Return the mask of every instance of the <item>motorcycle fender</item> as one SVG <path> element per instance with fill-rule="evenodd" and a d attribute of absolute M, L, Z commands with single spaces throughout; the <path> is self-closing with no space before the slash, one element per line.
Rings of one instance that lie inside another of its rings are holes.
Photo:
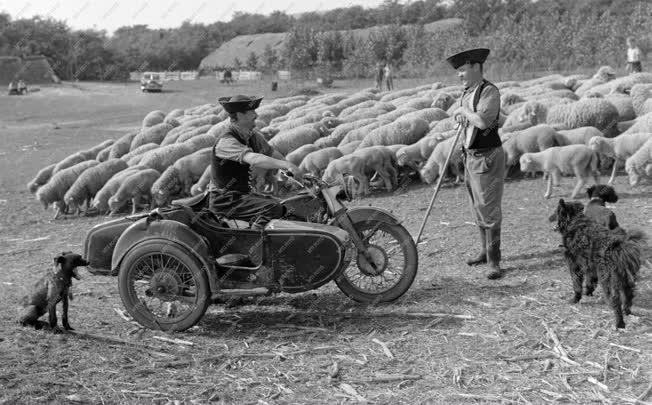
<path fill-rule="evenodd" d="M 371 220 L 375 220 L 386 223 L 392 225 L 397 225 L 401 222 L 393 215 L 389 212 L 385 210 L 379 208 L 371 207 L 355 207 L 348 209 L 347 215 L 351 218 L 352 223 L 356 223 L 363 222 Z"/>
<path fill-rule="evenodd" d="M 214 292 L 219 290 L 216 272 L 211 270 L 215 269 L 210 261 L 208 245 L 203 238 L 186 225 L 176 221 L 166 220 L 161 220 L 151 221 L 148 217 L 137 221 L 123 232 L 117 242 L 113 252 L 111 264 L 112 274 L 116 274 L 125 255 L 134 247 L 146 241 L 156 239 L 177 244 L 184 247 L 190 252 L 196 255 L 202 264 L 207 274 L 211 290 Z"/>

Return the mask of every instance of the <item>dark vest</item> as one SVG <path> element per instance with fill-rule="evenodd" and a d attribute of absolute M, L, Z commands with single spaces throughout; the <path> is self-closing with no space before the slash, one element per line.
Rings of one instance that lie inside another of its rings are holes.
<path fill-rule="evenodd" d="M 246 163 L 240 163 L 236 161 L 217 157 L 215 153 L 215 149 L 219 141 L 219 137 L 212 149 L 211 174 L 213 185 L 222 192 L 232 191 L 236 191 L 244 193 L 250 193 L 250 165 Z M 254 148 L 249 143 L 242 139 L 234 129 L 230 128 L 223 136 L 232 136 L 244 145 Z"/>
<path fill-rule="evenodd" d="M 469 149 L 481 149 L 485 148 L 498 147 L 502 145 L 500 137 L 498 133 L 498 120 L 500 115 L 500 111 L 494 122 L 489 125 L 490 126 L 483 130 L 474 127 L 473 142 L 469 145 Z M 476 112 L 478 103 L 482 92 L 485 86 L 496 86 L 484 78 L 476 92 L 475 91 L 473 102 L 473 111 Z"/>

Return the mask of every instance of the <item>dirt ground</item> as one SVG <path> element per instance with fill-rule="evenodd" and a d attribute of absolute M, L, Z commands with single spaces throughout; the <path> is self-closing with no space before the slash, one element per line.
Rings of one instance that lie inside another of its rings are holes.
<path fill-rule="evenodd" d="M 75 286 L 69 317 L 76 334 L 56 334 L 19 327 L 15 322 L 18 300 L 51 263 L 53 255 L 64 250 L 81 251 L 86 231 L 106 218 L 68 218 L 52 221 L 52 211 L 45 211 L 24 186 L 40 168 L 108 138 L 116 138 L 139 124 L 147 112 L 199 105 L 231 93 L 272 95 L 263 85 L 229 88 L 212 81 L 171 82 L 163 94 L 141 94 L 136 85 L 84 83 L 47 87 L 25 97 L 0 97 L 0 284 L 0 404 L 17 403 L 240 403 L 263 404 L 317 403 L 573 403 L 652 404 L 652 253 L 648 247 L 632 312 L 625 330 L 615 331 L 612 314 L 599 292 L 575 305 L 567 303 L 573 292 L 559 246 L 560 237 L 546 220 L 560 197 L 569 197 L 573 179 L 567 177 L 550 200 L 543 199 L 544 186 L 542 178 L 508 181 L 504 195 L 503 264 L 508 273 L 502 280 L 490 281 L 482 277 L 482 268 L 468 268 L 462 261 L 476 249 L 477 237 L 463 188 L 447 185 L 440 192 L 419 247 L 419 275 L 406 295 L 391 305 L 364 307 L 351 301 L 332 284 L 310 293 L 278 296 L 210 307 L 202 321 L 189 331 L 172 335 L 141 329 L 118 314 L 124 309 L 117 291 L 117 278 L 90 275 L 85 270 Z M 396 214 L 413 235 L 417 234 L 433 188 L 415 184 L 391 194 L 378 194 L 351 204 L 380 206 Z M 652 236 L 652 185 L 631 189 L 622 173 L 615 184 L 621 199 L 613 208 L 623 227 L 643 229 Z M 287 94 L 294 89 L 282 86 L 276 97 Z M 396 82 L 397 89 L 413 84 Z M 157 338 L 180 339 L 174 343 Z"/>

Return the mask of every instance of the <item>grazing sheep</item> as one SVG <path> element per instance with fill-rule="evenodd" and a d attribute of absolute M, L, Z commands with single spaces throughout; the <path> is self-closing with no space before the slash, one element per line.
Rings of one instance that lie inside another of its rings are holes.
<path fill-rule="evenodd" d="M 414 109 L 415 108 L 401 107 L 401 108 L 394 110 L 378 116 L 376 118 L 377 121 L 383 121 L 392 122 L 404 116 L 409 113 L 416 111 L 418 110 Z"/>
<path fill-rule="evenodd" d="M 446 160 L 456 138 L 457 137 L 452 137 L 436 144 L 431 154 L 419 172 L 421 179 L 428 184 L 430 184 L 440 176 L 444 176 L 444 167 Z M 459 170 L 460 163 L 462 162 L 462 142 L 457 142 L 449 163 L 449 167 L 456 176 L 455 183 L 459 182 L 463 176 L 463 172 Z"/>
<path fill-rule="evenodd" d="M 101 151 L 106 148 L 113 145 L 114 141 L 110 139 L 104 141 L 97 145 L 89 149 L 81 151 L 80 152 L 86 159 L 87 160 L 94 160 Z"/>
<path fill-rule="evenodd" d="M 348 132 L 342 139 L 338 145 L 338 146 L 342 146 L 355 141 L 361 141 L 367 136 L 374 130 L 390 123 L 388 121 L 380 120 L 376 120 L 362 127 L 357 128 Z"/>
<path fill-rule="evenodd" d="M 170 132 L 173 128 L 170 124 L 164 123 L 160 123 L 144 129 L 133 140 L 130 147 L 130 152 L 142 145 L 150 143 L 160 144 L 164 139 L 168 132 Z"/>
<path fill-rule="evenodd" d="M 385 103 L 380 104 L 369 108 L 362 108 L 355 111 L 351 114 L 342 118 L 347 122 L 355 122 L 360 120 L 382 116 L 391 112 L 396 111 L 396 107 L 394 105 Z"/>
<path fill-rule="evenodd" d="M 165 117 L 163 122 L 169 122 L 167 121 L 174 119 L 176 122 L 176 119 L 182 117 L 184 114 L 184 110 L 182 109 L 174 109 L 168 113 Z"/>
<path fill-rule="evenodd" d="M 592 78 L 585 81 L 575 90 L 576 94 L 581 97 L 582 96 L 591 89 L 596 86 L 604 84 L 612 80 L 616 77 L 615 71 L 609 66 L 601 66 Z"/>
<path fill-rule="evenodd" d="M 146 152 L 142 156 L 142 158 L 139 163 L 143 165 L 156 170 L 160 173 L 175 162 L 185 156 L 193 152 L 193 151 L 187 144 L 181 143 L 183 144 L 174 144 L 162 147 Z"/>
<path fill-rule="evenodd" d="M 455 102 L 454 98 L 448 93 L 438 92 L 434 97 L 433 101 L 430 106 L 430 107 L 434 108 L 438 108 L 444 111 L 448 110 Z"/>
<path fill-rule="evenodd" d="M 439 133 L 444 133 L 454 129 L 456 125 L 456 123 L 453 117 L 449 117 L 441 120 L 436 123 L 430 130 L 430 132 Z"/>
<path fill-rule="evenodd" d="M 611 175 L 608 184 L 614 184 L 617 169 L 620 163 L 625 161 L 639 150 L 641 146 L 647 142 L 652 137 L 652 133 L 629 133 L 622 134 L 614 138 L 594 137 L 589 140 L 588 145 L 591 149 L 598 153 L 615 159 L 613 166 Z"/>
<path fill-rule="evenodd" d="M 193 152 L 198 151 L 205 148 L 214 146 L 216 142 L 216 138 L 210 134 L 206 133 L 201 135 L 196 136 L 182 143 L 188 146 Z"/>
<path fill-rule="evenodd" d="M 57 219 L 61 213 L 65 211 L 65 206 L 64 197 L 66 193 L 80 175 L 87 169 L 99 164 L 96 160 L 88 160 L 66 168 L 53 175 L 49 181 L 38 189 L 36 193 L 36 198 L 43 205 L 44 209 L 48 208 L 49 204 L 54 204 L 55 212 L 54 219 Z"/>
<path fill-rule="evenodd" d="M 377 120 L 373 118 L 369 118 L 367 119 L 363 119 L 352 122 L 342 124 L 338 126 L 328 135 L 324 137 L 317 140 L 314 144 L 320 148 L 328 147 L 333 146 L 337 146 L 342 140 L 349 132 L 362 127 L 369 124 L 376 122 Z"/>
<path fill-rule="evenodd" d="M 210 183 L 211 179 L 211 167 L 210 165 L 206 167 L 204 172 L 196 183 L 191 187 L 190 192 L 191 196 L 194 196 L 203 193 L 207 188 Z"/>
<path fill-rule="evenodd" d="M 162 111 L 158 110 L 154 110 L 147 114 L 143 120 L 142 125 L 143 128 L 151 127 L 158 124 L 163 123 L 166 117 L 166 114 Z"/>
<path fill-rule="evenodd" d="M 574 174 L 577 178 L 577 183 L 570 198 L 575 198 L 580 193 L 590 176 L 592 175 L 597 185 L 599 183 L 598 156 L 590 147 L 583 145 L 569 145 L 567 146 L 558 146 L 549 148 L 541 152 L 523 154 L 519 159 L 521 172 L 531 172 L 542 171 L 548 175 L 548 185 L 544 198 L 550 198 L 553 184 L 558 186 L 561 173 Z"/>
<path fill-rule="evenodd" d="M 534 126 L 546 122 L 547 108 L 541 103 L 537 101 L 527 101 L 508 115 L 501 129 L 501 133 L 507 133 L 525 129 L 528 127 Z"/>
<path fill-rule="evenodd" d="M 108 160 L 112 147 L 112 145 L 110 145 L 100 151 L 94 158 L 94 159 L 100 161 L 98 162 L 103 162 Z"/>
<path fill-rule="evenodd" d="M 410 144 L 414 143 L 423 137 L 429 130 L 428 122 L 419 118 L 402 118 L 392 123 L 373 130 L 362 140 L 359 149 L 370 146 L 399 144 Z"/>
<path fill-rule="evenodd" d="M 54 168 L 52 174 L 53 175 L 59 172 L 75 165 L 82 162 L 90 160 L 86 158 L 84 154 L 80 152 L 75 153 L 70 155 L 65 158 L 57 163 Z"/>
<path fill-rule="evenodd" d="M 342 153 L 342 155 L 347 155 L 353 153 L 357 148 L 362 141 L 354 141 L 343 145 L 339 145 L 338 148 Z"/>
<path fill-rule="evenodd" d="M 121 159 L 128 163 L 129 166 L 133 166 L 135 164 L 133 158 L 137 156 L 141 156 L 145 153 L 152 150 L 159 148 L 159 146 L 155 143 L 149 143 L 140 146 L 132 151 L 122 156 Z"/>
<path fill-rule="evenodd" d="M 635 113 L 637 117 L 639 117 L 651 112 L 652 112 L 652 84 L 637 84 L 632 87 L 630 92 L 632 104 Z"/>
<path fill-rule="evenodd" d="M 627 133 L 648 132 L 652 132 L 652 111 L 642 116 L 637 117 L 633 124 L 627 128 L 623 134 Z"/>
<path fill-rule="evenodd" d="M 370 191 L 369 182 L 369 178 L 376 173 L 382 178 L 388 191 L 392 191 L 397 182 L 397 173 L 395 167 L 395 156 L 389 149 L 383 146 L 374 146 L 366 148 L 359 149 L 352 153 L 341 157 L 330 162 L 326 168 L 322 177 L 324 181 L 331 183 L 339 180 L 341 184 L 345 184 L 343 180 L 343 175 L 350 175 L 360 184 L 353 195 L 368 195 Z"/>
<path fill-rule="evenodd" d="M 109 199 L 108 204 L 111 211 L 109 216 L 114 216 L 129 200 L 132 204 L 132 214 L 135 214 L 143 196 L 148 196 L 153 183 L 160 177 L 160 172 L 154 169 L 146 169 L 132 174 L 125 178 L 116 193 Z"/>
<path fill-rule="evenodd" d="M 636 114 L 633 105 L 632 97 L 624 94 L 617 93 L 613 94 L 609 94 L 605 96 L 605 100 L 609 101 L 617 110 L 619 115 L 618 120 L 619 122 L 624 121 L 628 121 L 636 118 Z"/>
<path fill-rule="evenodd" d="M 211 164 L 212 148 L 205 148 L 184 157 L 178 160 L 171 166 L 167 168 L 153 184 L 151 189 L 152 201 L 152 206 L 164 206 L 168 204 L 172 197 L 178 194 L 182 194 L 189 195 L 193 184 L 200 178 L 206 169 Z"/>
<path fill-rule="evenodd" d="M 322 149 L 315 144 L 306 144 L 289 153 L 286 157 L 286 160 L 290 162 L 296 166 L 300 165 L 302 160 L 310 153 Z"/>
<path fill-rule="evenodd" d="M 506 162 L 506 167 L 509 167 L 517 163 L 520 157 L 524 153 L 528 153 L 539 152 L 554 146 L 558 146 L 557 132 L 552 127 L 542 124 L 519 131 L 511 133 L 509 138 L 503 142 L 503 147 L 505 152 Z"/>
<path fill-rule="evenodd" d="M 410 100 L 406 102 L 401 104 L 401 107 L 410 108 L 414 108 L 418 110 L 429 108 L 432 104 L 434 100 L 430 97 L 418 97 L 416 98 L 410 98 Z"/>
<path fill-rule="evenodd" d="M 564 146 L 574 144 L 578 144 L 589 145 L 589 141 L 594 137 L 598 137 L 603 138 L 602 132 L 594 127 L 589 126 L 566 130 L 561 130 L 557 131 L 557 146 Z"/>
<path fill-rule="evenodd" d="M 52 176 L 56 164 L 53 163 L 41 169 L 37 174 L 27 185 L 29 192 L 33 194 L 38 190 L 38 188 L 47 183 Z"/>
<path fill-rule="evenodd" d="M 299 127 L 284 131 L 282 131 L 269 141 L 270 146 L 271 146 L 284 156 L 298 148 L 304 145 L 313 143 L 322 136 L 322 133 L 312 125 L 308 124 Z"/>
<path fill-rule="evenodd" d="M 117 191 L 125 178 L 134 173 L 147 169 L 145 166 L 132 166 L 113 175 L 96 194 L 91 204 L 91 208 L 97 210 L 101 214 L 107 213 L 109 209 L 108 201 Z"/>
<path fill-rule="evenodd" d="M 605 95 L 613 93 L 624 93 L 622 94 L 630 93 L 634 85 L 641 83 L 652 83 L 652 72 L 639 72 L 637 73 L 631 73 L 627 75 L 610 81 L 604 84 L 598 85 L 591 88 L 591 91 Z"/>
<path fill-rule="evenodd" d="M 380 109 L 385 109 L 381 107 L 389 103 L 379 103 L 374 100 L 367 100 L 362 102 L 343 109 L 338 116 L 341 118 L 344 118 L 352 114 L 357 110 L 380 105 Z M 395 106 L 392 106 L 391 109 L 395 109 Z"/>
<path fill-rule="evenodd" d="M 301 162 L 299 166 L 301 170 L 312 173 L 317 176 L 321 177 L 328 164 L 332 161 L 343 156 L 342 152 L 336 147 L 329 147 L 317 150 L 307 154 Z"/>
<path fill-rule="evenodd" d="M 80 214 L 82 211 L 82 205 L 86 202 L 86 207 L 84 213 L 88 210 L 91 200 L 110 178 L 119 172 L 128 168 L 127 164 L 123 159 L 116 158 L 99 164 L 89 168 L 81 174 L 64 195 L 64 201 L 68 208 Z"/>
<path fill-rule="evenodd" d="M 212 125 L 209 124 L 196 127 L 189 131 L 183 133 L 176 139 L 176 143 L 182 143 L 191 139 L 194 137 L 202 135 L 207 134 L 209 130 L 214 126 Z"/>
<path fill-rule="evenodd" d="M 593 126 L 600 130 L 607 137 L 614 137 L 617 133 L 618 111 L 615 106 L 606 100 L 597 98 L 581 99 L 581 100 L 565 105 L 559 105 L 549 108 L 546 122 L 549 124 L 560 124 L 570 129 L 587 126 Z"/>
<path fill-rule="evenodd" d="M 416 111 L 405 114 L 399 119 L 404 120 L 415 118 L 419 118 L 425 120 L 429 125 L 433 122 L 437 122 L 441 120 L 450 117 L 443 109 L 429 107 L 422 109 Z"/>
<path fill-rule="evenodd" d="M 650 178 L 648 174 L 649 172 L 649 166 L 652 162 L 652 138 L 650 138 L 632 155 L 625 161 L 625 168 L 629 178 L 630 186 L 637 186 L 640 182 L 642 177 L 646 177 Z"/>
<path fill-rule="evenodd" d="M 397 160 L 397 164 L 400 166 L 408 166 L 418 172 L 420 170 L 420 166 L 429 158 L 436 146 L 442 139 L 437 136 L 430 135 L 423 138 L 413 144 L 405 146 L 397 150 L 396 154 Z"/>
<path fill-rule="evenodd" d="M 130 151 L 131 143 L 135 137 L 139 134 L 140 130 L 136 130 L 126 134 L 121 137 L 112 145 L 111 150 L 109 154 L 108 159 L 119 158 L 121 157 Z"/>
<path fill-rule="evenodd" d="M 217 116 L 219 115 L 210 114 L 212 115 L 207 115 L 195 118 L 192 118 L 188 120 L 183 122 L 182 127 L 197 127 L 209 124 L 212 125 L 217 124 L 223 120 Z"/>

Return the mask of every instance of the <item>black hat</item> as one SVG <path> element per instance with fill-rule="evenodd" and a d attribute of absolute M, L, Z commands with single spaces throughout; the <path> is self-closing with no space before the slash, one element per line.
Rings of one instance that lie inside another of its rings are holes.
<path fill-rule="evenodd" d="M 234 113 L 239 112 L 243 113 L 249 110 L 254 110 L 258 108 L 263 98 L 264 97 L 251 97 L 243 95 L 236 95 L 232 97 L 222 97 L 218 99 L 219 102 L 224 108 L 228 113 Z"/>
<path fill-rule="evenodd" d="M 484 48 L 477 48 L 464 51 L 451 56 L 447 58 L 447 60 L 455 70 L 467 63 L 484 63 L 488 56 L 491 50 Z"/>

